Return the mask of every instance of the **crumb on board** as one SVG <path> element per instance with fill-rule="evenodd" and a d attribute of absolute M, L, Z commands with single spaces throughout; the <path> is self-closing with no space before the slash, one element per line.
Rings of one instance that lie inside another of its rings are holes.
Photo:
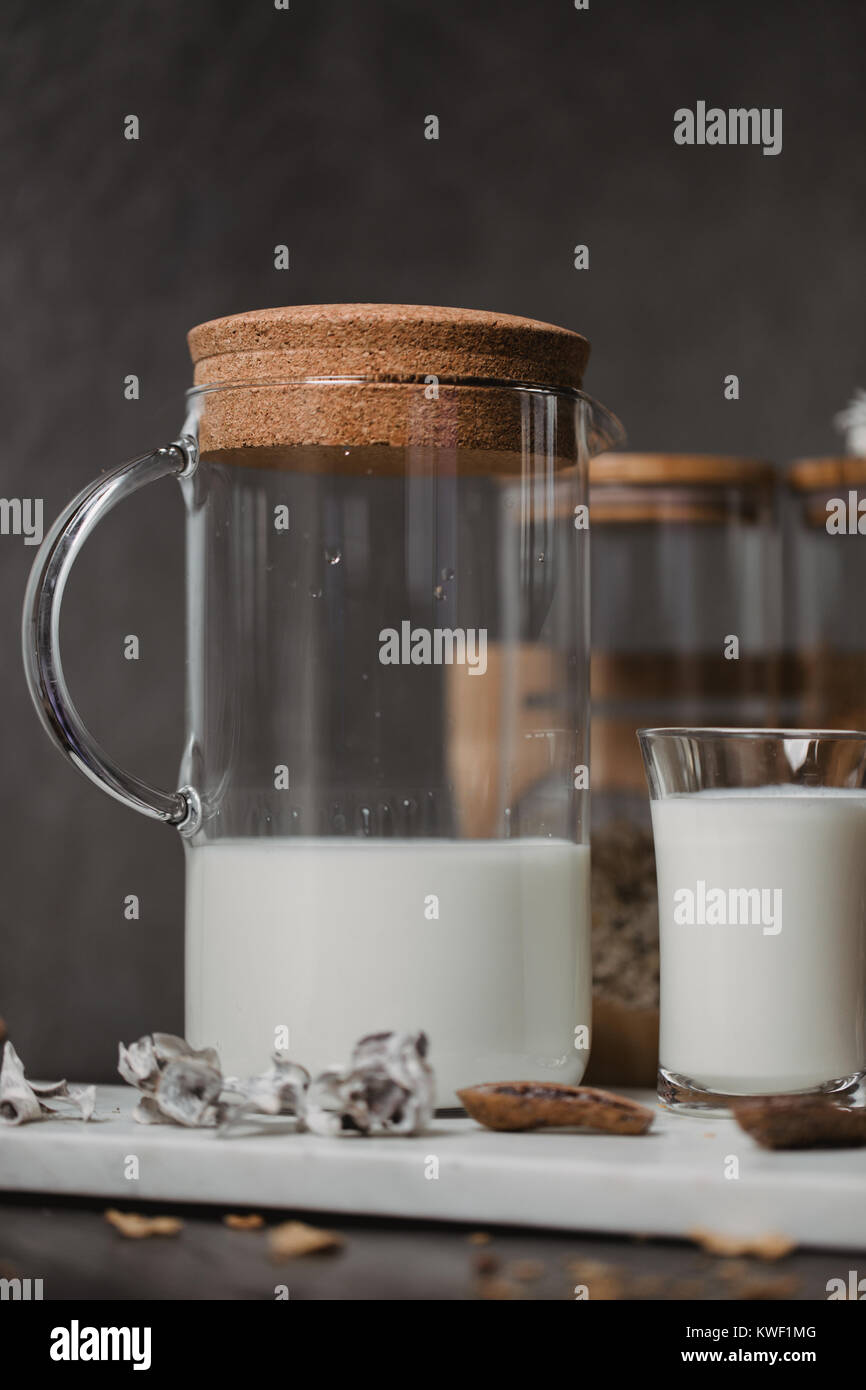
<path fill-rule="evenodd" d="M 268 1233 L 268 1243 L 271 1259 L 278 1260 L 293 1258 L 318 1253 L 333 1252 L 342 1247 L 344 1243 L 342 1236 L 335 1232 L 310 1226 L 298 1221 L 287 1221 L 272 1228 Z"/>
<path fill-rule="evenodd" d="M 173 1236 L 179 1233 L 183 1225 L 182 1219 L 170 1216 L 146 1216 L 138 1213 L 122 1212 L 116 1209 L 107 1209 L 104 1214 L 104 1218 L 123 1237 L 131 1239 L 142 1239 L 154 1236 Z"/>
<path fill-rule="evenodd" d="M 768 1232 L 753 1236 L 736 1236 L 713 1231 L 705 1228 L 694 1228 L 686 1233 L 687 1237 L 698 1245 L 707 1253 L 728 1258 L 745 1255 L 752 1255 L 765 1260 L 777 1260 L 789 1254 L 796 1248 L 797 1242 L 780 1233 Z"/>

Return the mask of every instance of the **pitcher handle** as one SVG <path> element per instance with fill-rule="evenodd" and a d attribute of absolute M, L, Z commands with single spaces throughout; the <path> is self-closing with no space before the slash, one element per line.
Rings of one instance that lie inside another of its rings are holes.
<path fill-rule="evenodd" d="M 72 700 L 63 673 L 60 652 L 59 633 L 62 597 L 74 560 L 95 526 L 118 502 L 149 483 L 165 476 L 190 476 L 198 460 L 196 440 L 185 433 L 176 441 L 126 463 L 91 483 L 69 504 L 50 530 L 36 556 L 27 585 L 22 622 L 23 660 L 28 687 L 42 724 L 54 741 L 84 775 L 126 806 L 176 827 L 184 836 L 193 834 L 201 821 L 200 801 L 193 788 L 183 787 L 171 794 L 157 789 L 116 765 L 90 734 Z"/>

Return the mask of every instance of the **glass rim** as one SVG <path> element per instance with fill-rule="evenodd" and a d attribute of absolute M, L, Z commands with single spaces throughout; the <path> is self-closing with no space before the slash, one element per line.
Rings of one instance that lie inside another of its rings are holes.
<path fill-rule="evenodd" d="M 405 386 L 426 390 L 434 381 L 439 385 L 476 389 L 511 390 L 586 402 L 596 408 L 612 413 L 596 399 L 577 387 L 559 387 L 512 379 L 431 374 L 427 377 L 417 375 L 375 374 L 319 375 L 272 379 L 248 379 L 196 384 L 186 389 L 185 396 L 192 399 L 219 391 L 254 389 L 275 389 L 294 386 L 364 385 L 377 386 Z"/>
<path fill-rule="evenodd" d="M 644 727 L 636 730 L 636 736 L 640 739 L 655 737 L 671 738 L 684 737 L 707 740 L 714 739 L 732 739 L 810 741 L 818 740 L 857 741 L 866 742 L 866 731 L 860 730 L 733 727 L 726 726 L 712 727 L 707 726 L 687 727 Z"/>

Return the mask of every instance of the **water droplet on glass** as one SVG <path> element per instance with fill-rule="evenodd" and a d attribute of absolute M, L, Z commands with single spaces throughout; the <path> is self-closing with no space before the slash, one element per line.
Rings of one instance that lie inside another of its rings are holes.
<path fill-rule="evenodd" d="M 448 582 L 454 579 L 455 575 L 454 569 L 450 568 L 443 568 L 440 572 L 440 576 L 442 580 Z"/>
<path fill-rule="evenodd" d="M 441 584 L 434 587 L 433 593 L 434 597 L 438 602 L 444 600 L 446 596 L 446 590 Z"/>
<path fill-rule="evenodd" d="M 325 548 L 325 556 L 329 565 L 335 566 L 340 564 L 342 559 L 342 552 L 337 548 Z"/>
<path fill-rule="evenodd" d="M 546 557 L 544 552 L 539 552 L 536 558 L 538 563 L 544 563 Z"/>
<path fill-rule="evenodd" d="M 322 597 L 323 590 L 320 587 L 316 588 L 309 588 L 309 597 L 316 599 Z"/>

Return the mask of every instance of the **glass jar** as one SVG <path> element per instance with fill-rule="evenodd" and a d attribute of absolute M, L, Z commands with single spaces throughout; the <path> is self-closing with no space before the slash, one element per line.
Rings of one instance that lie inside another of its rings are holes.
<path fill-rule="evenodd" d="M 801 458 L 790 465 L 786 475 L 786 536 L 784 582 L 784 688 L 786 721 L 796 725 L 842 729 L 866 729 L 866 624 L 861 617 L 858 598 L 866 586 L 866 550 L 863 543 L 866 525 L 858 510 L 862 498 L 866 513 L 866 458 L 852 457 Z"/>
<path fill-rule="evenodd" d="M 610 453 L 593 459 L 590 470 L 590 506 L 592 526 L 592 700 L 594 1044 L 589 1079 L 600 1083 L 654 1085 L 657 1072 L 658 1006 L 658 921 L 653 840 L 637 728 L 655 725 L 759 725 L 772 720 L 777 679 L 778 559 L 774 517 L 774 470 L 768 463 L 728 456 Z"/>
<path fill-rule="evenodd" d="M 586 748 L 588 713 L 586 468 L 590 453 L 616 437 L 616 423 L 579 391 L 589 345 L 578 335 L 527 320 L 470 311 L 360 304 L 263 311 L 202 324 L 189 335 L 196 376 L 181 438 L 101 479 L 71 504 L 37 557 L 25 608 L 25 659 L 34 700 L 47 728 L 81 770 L 123 802 L 178 828 L 186 849 L 186 1031 L 194 1045 L 215 1045 L 231 1074 L 258 1071 L 277 1043 L 313 1072 L 346 1058 L 359 1036 L 387 1029 L 426 1030 L 445 1107 L 461 1085 L 512 1077 L 577 1081 L 584 1070 L 590 1010 Z M 177 793 L 160 792 L 114 765 L 87 733 L 64 685 L 57 642 L 60 599 L 72 558 L 96 521 L 119 499 L 163 474 L 178 477 L 187 507 L 188 734 Z"/>

